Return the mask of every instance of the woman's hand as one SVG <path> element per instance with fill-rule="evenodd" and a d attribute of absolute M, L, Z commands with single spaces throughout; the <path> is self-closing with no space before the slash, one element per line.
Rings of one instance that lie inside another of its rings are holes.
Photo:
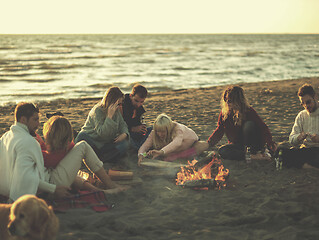
<path fill-rule="evenodd" d="M 122 141 L 126 139 L 127 138 L 127 134 L 125 133 L 120 134 L 119 136 L 114 139 L 114 143 L 117 143 Z"/>
<path fill-rule="evenodd" d="M 144 156 L 141 154 L 139 154 L 138 157 L 138 166 L 140 166 L 140 163 L 144 160 Z"/>
<path fill-rule="evenodd" d="M 147 153 L 149 156 L 152 156 L 152 159 L 156 158 L 160 156 L 164 156 L 164 151 L 162 150 L 152 150 Z"/>
<path fill-rule="evenodd" d="M 116 111 L 119 107 L 119 101 L 121 100 L 117 100 L 114 104 L 111 104 L 108 108 L 107 113 L 107 115 L 111 120 L 114 115 Z"/>

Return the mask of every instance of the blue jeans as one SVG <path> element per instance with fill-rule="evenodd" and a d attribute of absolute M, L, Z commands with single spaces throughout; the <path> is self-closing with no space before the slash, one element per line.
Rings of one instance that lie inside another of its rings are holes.
<path fill-rule="evenodd" d="M 253 121 L 247 121 L 243 125 L 239 143 L 233 144 L 228 144 L 221 146 L 218 150 L 218 152 L 222 158 L 232 160 L 244 160 L 245 158 L 245 153 L 246 149 L 245 148 L 246 146 L 251 148 L 251 153 L 255 154 L 258 151 L 263 150 L 264 145 L 260 129 L 257 126 Z"/>
<path fill-rule="evenodd" d="M 84 132 L 80 132 L 74 141 L 76 143 L 82 140 L 86 141 L 93 149 L 99 157 L 106 154 L 110 151 L 115 148 L 119 153 L 119 157 L 123 157 L 125 155 L 129 148 L 129 142 L 126 140 L 116 143 L 106 143 L 100 148 L 96 147 L 96 146 L 93 140 L 88 134 Z"/>

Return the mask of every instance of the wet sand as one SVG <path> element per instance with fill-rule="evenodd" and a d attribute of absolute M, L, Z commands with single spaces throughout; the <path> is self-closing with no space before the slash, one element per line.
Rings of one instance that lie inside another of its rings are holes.
<path fill-rule="evenodd" d="M 226 188 L 219 190 L 199 191 L 176 186 L 174 182 L 174 173 L 156 174 L 157 170 L 136 167 L 137 156 L 131 153 L 125 160 L 128 167 L 143 181 L 125 192 L 108 196 L 109 203 L 114 203 L 114 208 L 103 213 L 99 213 L 86 209 L 71 210 L 66 213 L 58 213 L 61 227 L 58 239 L 204 239 L 319 239 L 319 233 L 319 190 L 318 186 L 319 178 L 318 171 L 311 169 L 307 170 L 291 169 L 276 170 L 274 162 L 259 161 L 250 163 L 223 160 L 225 167 L 231 171 Z M 192 128 L 202 140 L 206 140 L 215 128 L 220 110 L 220 96 L 226 86 L 208 88 L 194 89 L 155 93 L 151 93 L 145 102 L 146 114 L 146 122 L 150 125 L 159 113 L 167 113 L 174 120 Z M 304 83 L 311 83 L 319 94 L 319 78 L 307 78 L 303 79 L 257 83 L 241 84 L 250 103 L 269 127 L 275 141 L 279 142 L 287 140 L 297 114 L 302 109 L 296 94 L 299 87 Z M 80 130 L 90 110 L 99 99 L 73 99 L 39 103 L 42 114 L 41 119 L 41 127 L 45 120 L 45 113 L 60 111 L 69 119 L 76 130 Z M 14 107 L 0 107 L 0 135 L 8 130 L 13 121 Z M 224 137 L 221 142 L 213 150 L 227 141 Z"/>

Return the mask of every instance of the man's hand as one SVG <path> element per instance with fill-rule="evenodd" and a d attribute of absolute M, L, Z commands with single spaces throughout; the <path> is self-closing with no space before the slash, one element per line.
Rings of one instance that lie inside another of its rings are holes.
<path fill-rule="evenodd" d="M 56 189 L 54 193 L 54 198 L 58 199 L 70 197 L 73 195 L 70 193 L 71 189 L 70 187 L 62 186 L 56 186 Z"/>
<path fill-rule="evenodd" d="M 117 143 L 122 141 L 126 139 L 127 138 L 127 134 L 125 133 L 120 134 L 119 136 L 114 139 L 114 143 Z"/>
<path fill-rule="evenodd" d="M 311 141 L 315 143 L 319 143 L 319 135 L 315 134 L 308 134 L 309 138 L 310 136 Z"/>
<path fill-rule="evenodd" d="M 133 132 L 145 134 L 147 130 L 146 125 L 142 124 L 142 125 L 135 126 L 131 128 L 132 133 Z"/>

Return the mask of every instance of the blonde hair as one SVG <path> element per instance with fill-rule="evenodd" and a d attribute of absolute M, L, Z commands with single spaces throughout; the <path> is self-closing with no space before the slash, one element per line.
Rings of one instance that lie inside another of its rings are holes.
<path fill-rule="evenodd" d="M 246 117 L 246 113 L 250 106 L 244 94 L 244 92 L 242 88 L 238 86 L 229 86 L 223 93 L 221 99 L 222 116 L 224 121 L 233 113 L 233 120 L 235 125 L 241 125 L 243 121 Z M 230 110 L 229 106 L 230 102 L 232 104 L 232 108 Z"/>
<path fill-rule="evenodd" d="M 69 121 L 65 118 L 61 116 L 52 116 L 44 125 L 43 130 L 43 134 L 47 147 L 48 151 L 51 152 L 59 150 L 67 150 L 68 148 L 69 143 L 73 140 L 73 130 L 71 125 Z"/>
<path fill-rule="evenodd" d="M 101 106 L 106 109 L 112 104 L 113 104 L 119 99 L 124 97 L 124 95 L 122 91 L 117 87 L 111 87 L 106 91 L 104 96 L 101 101 Z"/>
<path fill-rule="evenodd" d="M 155 132 L 153 140 L 153 145 L 155 149 L 160 149 L 162 148 L 168 144 L 173 140 L 173 131 L 175 127 L 175 124 L 170 117 L 165 114 L 160 114 L 156 119 L 153 125 L 153 128 Z M 157 134 L 157 131 L 165 131 L 166 133 L 166 138 L 163 140 L 161 140 Z"/>

